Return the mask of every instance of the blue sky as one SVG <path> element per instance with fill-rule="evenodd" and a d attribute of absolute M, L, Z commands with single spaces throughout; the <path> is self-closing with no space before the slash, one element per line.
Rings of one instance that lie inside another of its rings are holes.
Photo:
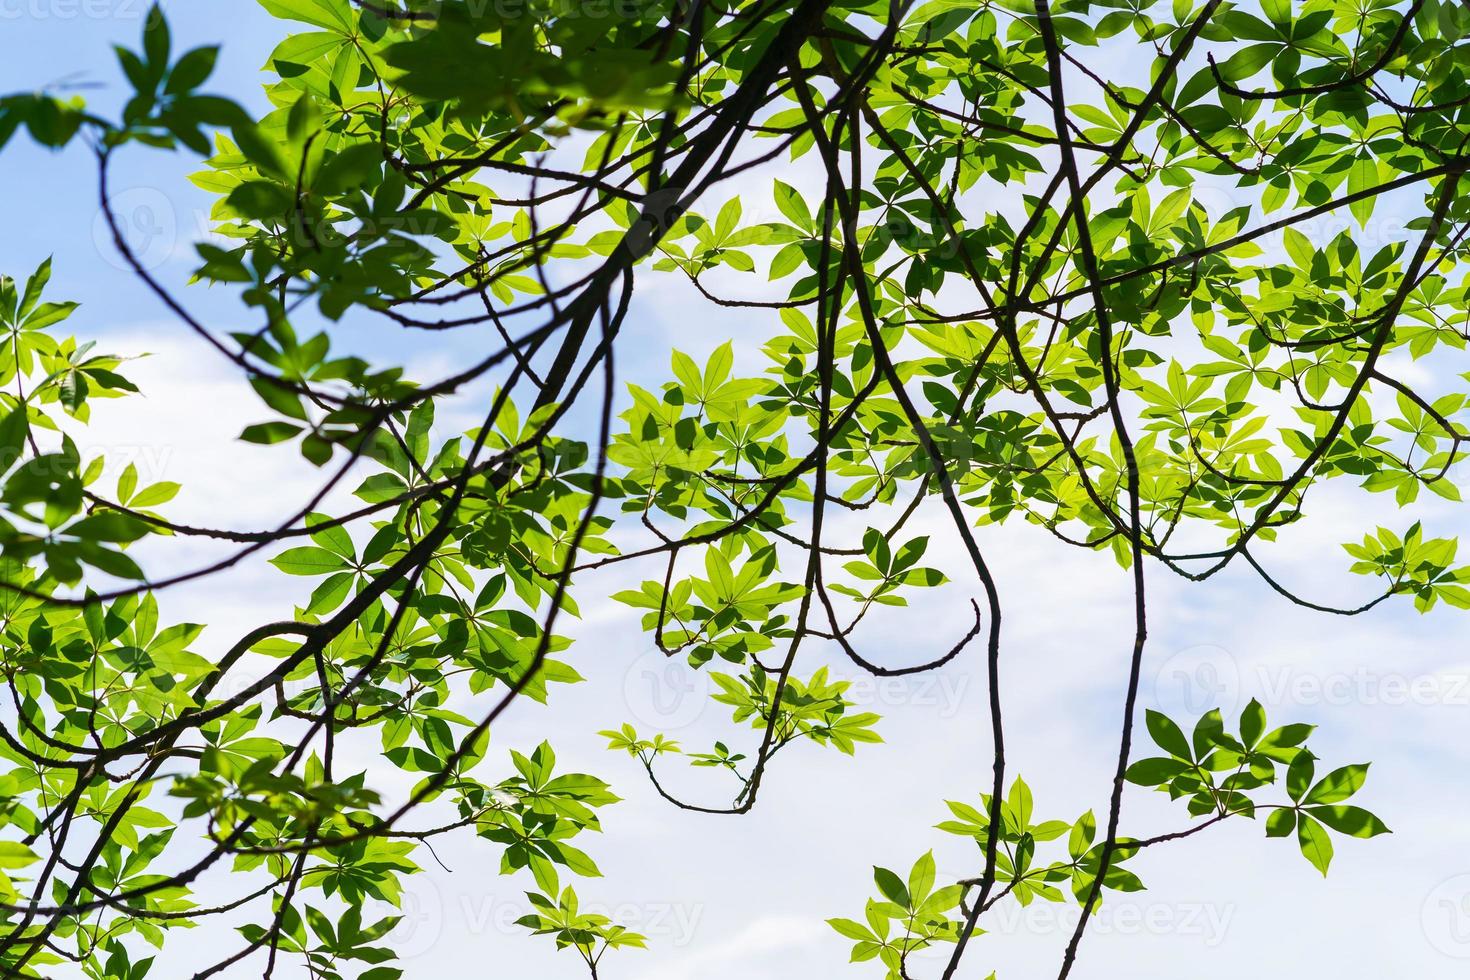
<path fill-rule="evenodd" d="M 1463 750 L 1470 732 L 1470 659 L 1462 614 L 1441 610 L 1422 618 L 1403 602 L 1356 621 L 1295 610 L 1238 569 L 1198 587 L 1151 570 L 1154 617 L 1142 700 L 1176 714 L 1261 698 L 1274 720 L 1319 722 L 1318 752 L 1329 764 L 1375 760 L 1363 800 L 1396 830 L 1392 837 L 1343 844 L 1326 882 L 1286 843 L 1244 822 L 1135 862 L 1150 888 L 1115 905 L 1084 944 L 1077 978 L 1375 977 L 1460 978 L 1470 960 L 1470 826 Z M 634 980 L 818 980 L 875 975 L 871 965 L 846 966 L 847 945 L 820 920 L 861 914 L 873 863 L 904 869 L 931 846 L 952 876 L 974 874 L 976 856 L 930 828 L 946 816 L 943 799 L 975 801 L 988 771 L 983 672 L 976 656 L 962 657 L 931 681 L 875 686 L 839 664 L 885 717 L 885 743 L 849 758 L 795 750 L 774 769 L 760 806 L 745 820 L 676 813 L 651 795 L 631 761 L 603 752 L 595 731 L 628 719 L 696 743 L 729 734 L 723 719 L 650 658 L 633 610 L 593 599 L 652 575 L 648 569 L 609 573 L 584 590 L 572 661 L 589 679 L 544 707 L 518 707 L 492 736 L 501 751 L 551 737 L 569 766 L 604 775 L 627 800 L 607 814 L 605 838 L 588 844 L 607 876 L 582 888 L 584 900 L 630 911 L 652 948 L 610 959 L 606 976 Z M 18 138 L 0 156 L 0 270 L 22 277 L 49 253 L 57 256 L 53 290 L 84 304 L 71 324 L 121 351 L 154 353 L 134 369 L 146 396 L 103 407 L 91 438 L 100 450 L 147 453 L 156 478 L 186 483 L 175 512 L 181 519 L 258 525 L 292 508 L 315 474 L 283 453 L 242 446 L 232 438 L 260 413 L 247 389 L 172 321 L 96 239 L 95 165 L 81 146 L 53 154 Z M 1106 803 L 1129 635 L 1128 578 L 1106 559 L 1065 550 L 1026 526 L 984 530 L 980 543 L 995 555 L 1008 618 L 1004 673 L 1013 767 L 1033 785 L 1041 813 L 1065 819 Z M 449 841 L 439 851 L 452 874 L 433 865 L 409 887 L 412 914 L 397 934 L 410 977 L 481 975 L 479 964 L 505 963 L 504 976 L 578 977 L 578 966 L 507 924 L 525 910 L 519 882 L 501 877 L 473 841 Z M 63 81 L 100 83 L 86 98 L 105 111 L 121 94 L 110 43 L 136 44 L 145 10 L 138 0 L 0 0 L 0 92 Z M 130 149 L 113 179 L 134 238 L 169 283 L 181 284 L 207 197 L 187 183 L 193 157 Z M 1381 501 L 1338 486 L 1317 499 L 1317 517 L 1265 554 L 1277 573 L 1324 601 L 1349 603 L 1370 585 L 1347 574 L 1339 543 L 1383 519 Z M 679 284 L 649 278 L 621 358 L 631 380 L 658 383 L 670 343 L 698 352 L 769 327 L 705 307 Z M 257 71 L 284 27 L 248 0 L 179 0 L 169 6 L 176 47 L 224 42 L 214 87 L 260 105 Z M 212 623 L 204 642 L 221 648 L 244 628 L 288 611 L 300 584 L 253 562 L 224 579 L 172 592 L 163 604 L 174 618 Z M 964 977 L 1039 978 L 1057 959 L 1070 924 L 1036 911 L 997 919 L 969 955 Z M 863 640 L 892 663 L 921 659 L 963 631 L 954 590 L 877 622 Z M 1184 813 L 1137 790 L 1126 799 L 1125 827 L 1139 835 L 1180 828 Z M 396 355 L 426 375 L 453 365 L 467 340 L 437 336 L 401 347 Z M 223 940 L 207 929 L 181 937 L 156 974 L 172 978 Z M 239 312 L 227 290 L 190 289 L 188 304 L 221 331 Z M 1470 530 L 1462 509 L 1427 504 L 1437 535 Z M 954 578 L 963 571 L 937 512 L 925 519 Z M 169 552 L 184 567 L 214 552 L 193 543 Z M 724 789 L 680 774 L 679 785 L 694 797 Z"/>
<path fill-rule="evenodd" d="M 0 264 L 11 273 L 34 266 L 48 254 L 55 253 L 58 284 L 64 281 L 73 296 L 93 310 L 107 310 L 107 320 L 88 324 L 95 329 L 157 316 L 156 302 L 121 272 L 110 249 L 98 247 L 95 162 L 81 145 L 55 153 L 18 138 L 0 156 L 0 184 L 7 188 L 3 239 L 0 243 Z M 115 114 L 128 93 L 111 46 L 138 47 L 147 8 L 141 0 L 8 0 L 0 19 L 0 92 L 74 86 L 100 114 Z M 152 258 L 195 235 L 198 224 L 193 216 L 208 205 L 208 198 L 186 181 L 199 162 L 191 155 L 140 151 L 121 154 L 113 182 L 133 242 Z M 213 86 L 258 109 L 267 106 L 259 85 L 259 69 L 281 35 L 280 24 L 253 2 L 222 0 L 185 0 L 167 5 L 175 52 L 203 44 L 223 44 Z M 190 301 L 208 307 L 211 299 L 196 294 Z M 176 275 L 186 267 L 170 262 L 165 270 Z M 230 307 L 222 294 L 217 305 L 222 312 Z"/>

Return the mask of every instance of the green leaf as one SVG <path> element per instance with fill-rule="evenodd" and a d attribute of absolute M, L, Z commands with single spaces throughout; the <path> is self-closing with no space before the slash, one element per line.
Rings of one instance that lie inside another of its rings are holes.
<path fill-rule="evenodd" d="M 1262 705 L 1256 699 L 1252 699 L 1242 712 L 1240 720 L 1240 728 L 1241 740 L 1246 748 L 1255 748 L 1265 730 L 1266 722 L 1266 712 Z"/>
<path fill-rule="evenodd" d="M 1186 760 L 1194 760 L 1189 743 L 1182 731 L 1173 721 L 1160 712 L 1150 709 L 1146 713 L 1147 728 L 1157 745 L 1175 757 Z"/>
<path fill-rule="evenodd" d="M 1356 806 L 1311 806 L 1306 811 L 1327 826 L 1340 833 L 1357 838 L 1370 838 L 1392 832 L 1377 816 Z"/>
<path fill-rule="evenodd" d="M 936 864 L 931 852 L 926 852 L 915 864 L 910 872 L 907 889 L 912 904 L 916 906 L 922 904 L 932 890 L 936 875 Z"/>
<path fill-rule="evenodd" d="M 22 326 L 24 330 L 37 330 L 46 328 L 68 318 L 79 305 L 74 302 L 68 302 L 58 303 L 48 302 L 37 305 L 28 317 L 23 321 Z"/>
<path fill-rule="evenodd" d="M 1349 193 L 1353 194 L 1369 190 L 1379 184 L 1377 163 L 1370 157 L 1361 153 L 1355 160 L 1348 172 L 1347 189 Z M 1376 195 L 1371 195 L 1350 204 L 1350 209 L 1357 222 L 1365 224 L 1370 219 L 1377 200 Z"/>
<path fill-rule="evenodd" d="M 206 80 L 213 72 L 219 49 L 216 45 L 193 49 L 182 56 L 172 70 L 165 88 L 166 93 L 175 94 L 189 92 L 196 88 Z"/>
<path fill-rule="evenodd" d="M 166 503 L 173 499 L 181 489 L 181 484 L 173 482 L 165 481 L 153 484 L 139 492 L 128 501 L 129 506 L 135 508 L 144 508 L 156 506 Z"/>
<path fill-rule="evenodd" d="M 1238 83 L 1255 75 L 1269 63 L 1281 49 L 1281 45 L 1277 43 L 1256 43 L 1238 51 L 1219 66 L 1220 75 L 1228 82 Z"/>
<path fill-rule="evenodd" d="M 1286 785 L 1292 800 L 1301 801 L 1311 784 L 1314 773 L 1314 756 L 1304 748 L 1297 751 L 1288 768 Z"/>
<path fill-rule="evenodd" d="M 299 547 L 290 549 L 270 560 L 272 564 L 288 574 L 299 575 L 320 575 L 342 570 L 349 567 L 348 563 L 340 556 L 323 548 L 315 547 Z"/>
<path fill-rule="evenodd" d="M 347 34 L 354 30 L 354 18 L 345 0 L 259 0 L 262 6 L 274 16 L 285 19 L 295 20 Z"/>
<path fill-rule="evenodd" d="M 1315 252 L 1309 239 L 1297 229 L 1289 227 L 1283 230 L 1283 242 L 1287 252 L 1299 270 L 1307 271 L 1312 268 Z"/>
<path fill-rule="evenodd" d="M 805 233 L 814 231 L 814 221 L 807 204 L 795 188 L 776 178 L 773 182 L 775 201 L 780 212 Z"/>
<path fill-rule="evenodd" d="M 872 941 L 873 935 L 866 927 L 849 919 L 834 918 L 826 920 L 833 929 L 846 938 L 858 941 Z"/>
<path fill-rule="evenodd" d="M 1266 820 L 1266 831 L 1268 837 L 1276 838 L 1288 836 L 1296 830 L 1297 820 L 1297 810 L 1284 808 L 1271 811 Z"/>
<path fill-rule="evenodd" d="M 356 550 L 350 534 L 340 523 L 324 526 L 331 520 L 326 514 L 309 514 L 304 522 L 311 531 L 311 536 L 313 540 L 335 554 L 349 561 L 355 560 Z"/>
<path fill-rule="evenodd" d="M 155 4 L 150 10 L 145 20 L 143 36 L 144 51 L 146 58 L 150 65 L 158 69 L 167 64 L 170 50 L 170 32 L 166 19 L 160 6 Z"/>
<path fill-rule="evenodd" d="M 1279 26 L 1290 25 L 1292 18 L 1291 0 L 1262 0 L 1262 10 L 1273 23 Z"/>
<path fill-rule="evenodd" d="M 1329 835 L 1320 823 L 1304 814 L 1299 817 L 1298 828 L 1298 841 L 1303 854 L 1311 864 L 1319 870 L 1325 878 L 1333 856 L 1333 848 Z"/>
<path fill-rule="evenodd" d="M 289 423 L 277 421 L 252 425 L 245 428 L 240 436 L 241 440 L 252 443 L 267 445 L 276 443 L 290 439 L 302 431 L 302 427 Z"/>
<path fill-rule="evenodd" d="M 287 189 L 271 181 L 256 180 L 240 184 L 227 198 L 229 206 L 245 217 L 257 220 L 282 219 L 294 204 Z"/>
<path fill-rule="evenodd" d="M 1333 771 L 1324 777 L 1307 793 L 1303 802 L 1309 804 L 1331 804 L 1340 802 L 1350 797 L 1361 789 L 1366 779 L 1368 764 L 1346 766 Z"/>
<path fill-rule="evenodd" d="M 905 909 L 911 908 L 910 896 L 904 884 L 900 878 L 891 871 L 878 867 L 874 867 L 874 878 L 880 892 L 888 900 Z"/>
<path fill-rule="evenodd" d="M 38 855 L 30 848 L 21 843 L 8 841 L 0 841 L 0 868 L 7 869 L 13 869 L 25 867 L 39 860 Z"/>
<path fill-rule="evenodd" d="M 1130 765 L 1124 775 L 1127 780 L 1136 784 L 1146 786 L 1156 786 L 1171 780 L 1189 769 L 1187 764 L 1177 759 L 1157 757 L 1140 760 Z"/>
<path fill-rule="evenodd" d="M 48 256 L 28 279 L 19 307 L 15 315 L 18 320 L 24 322 L 30 312 L 35 308 L 45 287 L 50 280 L 52 267 L 52 258 Z"/>

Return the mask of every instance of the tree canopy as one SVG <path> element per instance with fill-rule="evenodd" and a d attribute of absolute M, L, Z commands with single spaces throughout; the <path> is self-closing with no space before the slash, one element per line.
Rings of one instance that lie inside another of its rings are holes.
<path fill-rule="evenodd" d="M 712 814 L 748 813 L 799 742 L 860 756 L 882 727 L 812 655 L 825 650 L 879 676 L 919 673 L 970 657 L 986 679 L 988 756 L 938 829 L 975 842 L 971 876 L 940 881 L 931 854 L 896 872 L 879 868 L 865 908 L 836 896 L 829 921 L 870 976 L 915 977 L 911 954 L 944 944 L 938 977 L 985 976 L 984 915 L 1000 902 L 1070 902 L 1084 911 L 1056 957 L 1066 978 L 1101 902 L 1143 886 L 1129 859 L 1228 821 L 1253 820 L 1325 874 L 1340 841 L 1388 832 L 1357 800 L 1368 766 L 1317 759 L 1308 725 L 1249 704 L 1241 715 L 1172 719 L 1138 705 L 1153 577 L 1204 579 L 1245 564 L 1287 602 L 1346 616 L 1392 601 L 1470 608 L 1456 541 L 1382 507 L 1384 526 L 1342 528 L 1344 564 L 1368 582 L 1353 604 L 1298 592 L 1272 575 L 1265 545 L 1289 546 L 1319 486 L 1335 480 L 1404 507 L 1426 492 L 1454 500 L 1469 389 L 1453 371 L 1405 372 L 1411 362 L 1454 365 L 1467 340 L 1470 17 L 1450 0 L 1171 0 L 739 0 L 261 0 L 285 36 L 265 65 L 270 112 L 258 117 L 209 85 L 216 49 L 174 50 L 163 13 L 150 15 L 138 49 L 115 52 L 132 90 L 119 118 L 99 116 L 73 94 L 46 90 L 0 97 L 0 145 L 21 138 L 96 154 L 98 199 L 120 257 L 176 323 L 254 388 L 261 419 L 239 435 L 320 467 L 320 489 L 276 527 L 186 526 L 168 517 L 177 484 L 104 479 L 73 441 L 103 400 L 135 393 L 126 362 L 66 333 L 76 309 L 46 263 L 0 281 L 0 586 L 0 870 L 0 965 L 8 975 L 141 979 L 155 961 L 171 977 L 170 934 L 207 918 L 230 922 L 239 941 L 194 976 L 241 971 L 386 980 L 403 975 L 364 901 L 394 901 L 439 834 L 466 833 L 532 892 L 524 925 L 602 975 L 618 975 L 606 953 L 645 938 L 579 904 L 574 879 L 599 875 L 586 835 L 617 796 L 600 777 L 561 769 L 551 743 L 492 753 L 487 739 L 504 711 L 581 679 L 562 624 L 598 595 L 594 569 L 635 563 L 648 580 L 611 598 L 639 610 L 650 641 L 689 671 L 707 672 L 731 720 L 727 740 L 691 745 L 627 724 L 604 733 L 672 807 Z M 1127 680 L 1110 794 L 1081 817 L 1042 813 L 1007 760 L 1005 583 L 992 574 L 986 528 L 1007 521 L 1115 559 L 1134 596 L 1132 646 L 1100 651 Z M 212 324 L 134 254 L 110 206 L 109 168 L 121 154 L 193 153 L 215 233 L 197 244 L 195 285 L 238 296 L 239 317 Z M 751 326 L 702 362 L 673 349 L 662 381 L 629 385 L 615 355 L 640 286 L 675 279 Z M 176 621 L 168 591 L 259 554 L 302 582 L 290 618 L 258 625 L 212 659 L 191 650 L 204 625 Z M 912 663 L 863 642 L 863 624 L 931 588 L 972 612 L 970 628 Z M 182 572 L 150 575 L 130 546 L 152 537 L 227 541 L 228 558 Z M 1128 836 L 1126 798 L 1145 788 L 1179 800 L 1181 830 L 1151 839 Z M 440 377 L 410 377 L 401 361 L 450 331 L 473 336 L 480 355 Z M 416 784 L 395 796 L 337 758 L 345 741 L 370 745 Z M 930 539 L 906 529 L 921 508 L 947 516 L 964 575 L 926 565 Z M 468 432 L 435 426 L 436 402 L 486 391 Z M 397 328 L 396 353 L 351 354 L 367 323 Z M 322 503 L 341 485 L 360 503 L 329 513 Z"/>

